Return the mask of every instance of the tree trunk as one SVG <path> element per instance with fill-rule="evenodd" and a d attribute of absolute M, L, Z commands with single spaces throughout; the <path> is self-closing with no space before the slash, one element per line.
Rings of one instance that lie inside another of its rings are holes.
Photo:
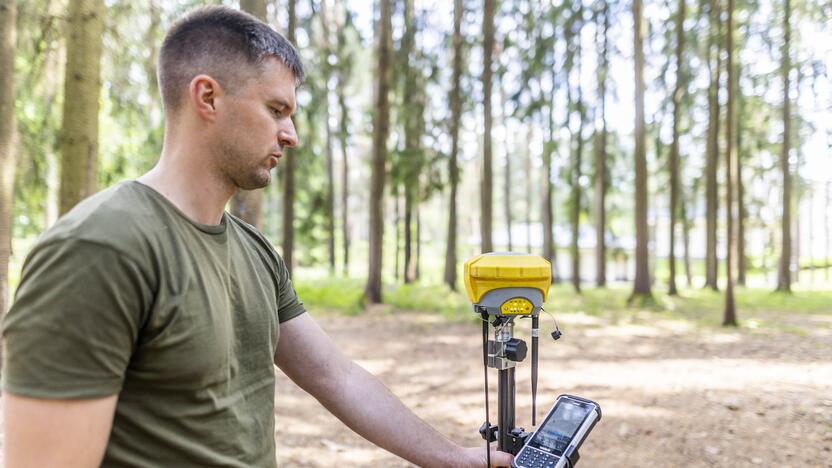
<path fill-rule="evenodd" d="M 725 122 L 726 160 L 726 233 L 727 244 L 726 253 L 726 274 L 727 278 L 723 326 L 737 326 L 734 292 L 734 279 L 735 271 L 734 260 L 736 256 L 736 235 L 734 223 L 736 209 L 733 198 L 733 190 L 735 182 L 737 162 L 736 157 L 736 142 L 733 135 L 734 119 L 734 106 L 735 70 L 733 66 L 733 37 L 734 33 L 733 16 L 733 0 L 727 0 L 727 26 L 725 43 L 727 56 L 726 68 L 727 72 L 727 105 Z"/>
<path fill-rule="evenodd" d="M 419 204 L 416 204 L 415 210 L 416 238 L 416 248 L 413 277 L 414 281 L 418 280 L 420 278 L 421 252 L 421 218 Z"/>
<path fill-rule="evenodd" d="M 338 90 L 338 98 L 340 114 L 339 133 L 339 140 L 341 148 L 342 160 L 341 208 L 341 214 L 343 253 L 343 272 L 345 276 L 349 276 L 349 249 L 350 245 L 349 212 L 349 175 L 348 152 L 348 143 L 347 139 L 348 131 L 348 112 L 346 104 L 345 91 L 345 83 L 339 83 Z"/>
<path fill-rule="evenodd" d="M 283 189 L 283 217 L 282 228 L 283 232 L 282 239 L 282 257 L 290 275 L 293 269 L 294 225 L 294 148 L 285 148 Z M 287 38 L 292 44 L 296 43 L 295 33 L 297 20 L 296 13 L 296 0 L 288 0 L 288 19 Z"/>
<path fill-rule="evenodd" d="M 557 269 L 556 258 L 554 252 L 555 248 L 553 236 L 553 229 L 554 225 L 553 221 L 552 190 L 551 174 L 552 170 L 552 153 L 550 149 L 550 143 L 544 144 L 543 164 L 543 168 L 540 175 L 541 179 L 542 204 L 541 211 L 541 223 L 543 231 L 543 243 L 542 250 L 544 259 L 551 263 L 553 272 L 553 278 L 555 277 L 554 273 Z"/>
<path fill-rule="evenodd" d="M 69 15 L 66 64 L 61 142 L 62 165 L 60 211 L 63 215 L 80 201 L 96 191 L 97 183 L 98 120 L 100 85 L 100 64 L 102 45 L 104 7 L 101 0 L 71 0 L 69 6 Z"/>
<path fill-rule="evenodd" d="M 259 230 L 263 230 L 263 220 L 262 205 L 263 189 L 249 190 L 244 190 L 240 189 L 233 197 L 231 203 L 231 213 L 254 226 Z M 262 21 L 266 22 L 266 4 L 265 0 L 240 0 L 240 9 L 256 17 Z"/>
<path fill-rule="evenodd" d="M 807 253 L 809 273 L 810 275 L 809 284 L 813 285 L 815 278 L 815 270 L 813 246 L 813 233 L 814 219 L 813 215 L 814 207 L 814 191 L 811 182 L 807 188 L 808 194 L 808 222 L 809 230 L 808 228 L 806 249 Z"/>
<path fill-rule="evenodd" d="M 415 259 L 412 253 L 413 238 L 412 233 L 413 228 L 412 224 L 413 212 L 413 196 L 412 191 L 405 188 L 404 195 L 405 198 L 404 203 L 404 264 L 404 283 L 407 284 L 413 282 L 415 278 Z"/>
<path fill-rule="evenodd" d="M 323 114 L 325 134 L 325 144 L 327 187 L 325 203 L 327 240 L 327 245 L 330 273 L 334 274 L 335 268 L 335 201 L 333 139 L 332 131 L 329 124 L 330 112 L 329 100 L 330 96 L 328 83 L 332 70 L 329 60 L 332 50 L 330 38 L 327 0 L 321 0 L 320 5 L 320 11 L 319 15 L 322 28 L 322 50 L 324 54 L 323 66 L 324 76 Z"/>
<path fill-rule="evenodd" d="M 551 262 L 552 270 L 552 283 L 557 285 L 561 281 L 559 270 L 557 252 L 557 241 L 554 237 L 554 229 L 556 225 L 556 218 L 555 205 L 553 201 L 555 194 L 552 180 L 554 176 L 553 172 L 552 155 L 554 151 L 556 142 L 555 114 L 556 94 L 556 67 L 554 61 L 549 67 L 552 86 L 547 112 L 548 124 L 548 140 L 544 147 L 544 155 L 545 183 L 543 187 L 545 194 L 545 211 L 547 218 L 541 220 L 544 227 L 544 257 Z M 568 127 L 569 114 L 571 107 L 571 98 L 568 97 L 566 121 Z M 547 246 L 550 250 L 548 255 L 545 254 Z M 567 87 L 567 95 L 570 96 Z"/>
<path fill-rule="evenodd" d="M 547 112 L 548 122 L 548 131 L 547 140 L 543 147 L 542 159 L 544 168 L 541 172 L 541 193 L 542 197 L 541 218 L 541 226 L 543 230 L 543 243 L 542 250 L 544 259 L 550 262 L 552 267 L 552 283 L 559 282 L 555 240 L 553 235 L 554 221 L 554 209 L 552 201 L 553 192 L 552 177 L 552 156 L 555 136 L 554 109 L 556 91 L 555 86 L 555 68 L 553 63 L 550 68 L 552 88 Z"/>
<path fill-rule="evenodd" d="M 636 240 L 635 263 L 636 261 L 634 288 L 629 303 L 636 303 L 643 302 L 652 298 L 648 261 L 647 188 L 647 172 L 645 139 L 644 106 L 644 65 L 643 38 L 645 26 L 642 16 L 642 0 L 633 0 L 635 71 L 635 182 L 635 222 Z"/>
<path fill-rule="evenodd" d="M 400 205 L 399 187 L 396 185 L 393 191 L 394 219 L 395 242 L 394 269 L 394 277 L 397 282 L 400 277 L 400 261 L 399 263 L 401 248 L 401 229 L 402 219 Z"/>
<path fill-rule="evenodd" d="M 503 86 L 502 77 L 498 77 L 498 85 L 500 97 L 500 115 L 505 132 L 505 139 L 504 143 L 505 147 L 504 187 L 504 208 L 506 223 L 507 245 L 507 251 L 513 251 L 512 232 L 511 188 L 513 178 L 511 172 L 511 164 L 512 152 L 517 145 L 509 145 L 508 115 L 505 110 L 506 102 L 505 90 Z"/>
<path fill-rule="evenodd" d="M 790 0 L 785 0 L 783 24 L 784 38 L 781 56 L 781 71 L 783 82 L 783 138 L 780 165 L 783 177 L 783 194 L 781 228 L 781 253 L 779 265 L 777 291 L 791 292 L 791 231 L 792 226 L 791 213 L 791 179 L 789 165 L 791 116 L 790 115 L 790 92 L 789 73 L 791 69 L 790 58 L 790 17 L 791 11 Z"/>
<path fill-rule="evenodd" d="M 349 178 L 348 147 L 349 115 L 345 95 L 352 67 L 352 57 L 348 55 L 338 55 L 338 81 L 337 92 L 339 111 L 339 126 L 338 137 L 341 150 L 342 161 L 341 200 L 341 220 L 343 251 L 343 276 L 349 276 L 349 250 L 351 238 L 349 220 Z M 337 34 L 337 51 L 347 50 L 347 40 L 345 28 L 350 14 L 345 1 L 341 0 L 345 18 L 343 22 L 336 20 Z"/>
<path fill-rule="evenodd" d="M 692 277 L 689 247 L 690 249 L 690 227 L 691 223 L 687 216 L 687 207 L 683 196 L 680 205 L 680 216 L 682 221 L 683 235 L 683 249 L 684 265 L 686 280 L 686 284 L 688 288 L 692 288 Z"/>
<path fill-rule="evenodd" d="M 595 147 L 595 192 L 594 196 L 595 208 L 596 254 L 596 285 L 603 288 L 606 284 L 606 246 L 605 242 L 606 220 L 605 198 L 607 187 L 606 144 L 607 134 L 605 109 L 606 95 L 606 80 L 609 66 L 608 51 L 609 7 L 607 2 L 603 2 L 603 21 L 601 53 L 599 59 L 600 64 L 598 74 L 598 94 L 601 128 L 596 130 Z"/>
<path fill-rule="evenodd" d="M 391 35 L 392 9 L 391 0 L 380 0 L 380 15 L 378 33 L 377 77 L 373 129 L 373 147 L 369 228 L 369 254 L 368 279 L 365 291 L 367 302 L 371 304 L 382 302 L 382 283 L 381 279 L 383 236 L 383 204 L 387 154 L 387 142 L 389 127 L 389 107 L 388 96 L 390 76 L 392 40 Z"/>
<path fill-rule="evenodd" d="M 678 208 L 680 203 L 679 196 L 679 163 L 680 159 L 679 148 L 679 134 L 681 98 L 684 92 L 683 61 L 684 39 L 685 0 L 679 0 L 676 22 L 676 80 L 673 96 L 673 138 L 670 157 L 670 198 L 669 255 L 669 270 L 668 295 L 678 295 L 676 283 L 676 262 L 675 245 Z"/>
<path fill-rule="evenodd" d="M 743 159 L 744 153 L 742 143 L 742 138 L 743 128 L 738 118 L 736 122 L 736 157 L 737 163 L 736 168 L 737 208 L 737 238 L 736 242 L 737 260 L 737 285 L 746 286 L 746 279 L 747 261 L 745 249 L 745 228 L 746 210 L 744 204 L 744 185 L 742 175 Z M 739 111 L 738 115 L 744 115 L 745 99 L 739 86 L 735 84 L 734 91 L 737 96 Z M 738 64 L 736 68 L 737 75 L 735 83 L 739 82 L 741 72 L 741 68 Z"/>
<path fill-rule="evenodd" d="M 451 104 L 451 122 L 450 126 L 451 138 L 451 151 L 449 161 L 449 174 L 450 192 L 448 222 L 444 274 L 444 281 L 452 290 L 456 290 L 456 270 L 457 256 L 456 252 L 457 230 L 457 187 L 459 179 L 459 171 L 457 163 L 458 142 L 462 103 L 461 102 L 460 85 L 462 69 L 463 40 L 461 30 L 461 25 L 463 13 L 463 5 L 462 0 L 455 0 L 454 15 L 454 28 L 453 45 L 454 51 L 452 85 L 450 100 Z"/>
<path fill-rule="evenodd" d="M 15 177 L 17 140 L 16 135 L 16 125 L 14 117 L 14 67 L 16 44 L 16 0 L 1 0 L 0 5 L 0 319 L 5 314 L 9 299 L 9 286 L 8 282 L 9 260 L 11 254 L 13 189 Z"/>
<path fill-rule="evenodd" d="M 482 252 L 493 252 L 492 235 L 492 194 L 493 182 L 492 159 L 492 140 L 491 136 L 492 122 L 491 96 L 492 92 L 492 58 L 494 46 L 494 21 L 496 0 L 484 0 L 483 33 L 484 38 L 483 45 L 483 72 L 482 76 L 483 90 L 484 131 L 483 150 L 483 177 L 481 187 L 481 228 Z"/>
<path fill-rule="evenodd" d="M 718 95 L 720 76 L 720 67 L 717 26 L 719 21 L 717 0 L 711 0 L 709 14 L 708 57 L 707 64 L 710 76 L 710 83 L 708 93 L 709 122 L 708 127 L 708 140 L 706 152 L 706 279 L 705 286 L 718 291 L 718 262 L 716 250 L 717 240 L 718 187 L 717 183 L 718 161 L 719 104 Z"/>
<path fill-rule="evenodd" d="M 417 65 L 418 55 L 415 42 L 417 31 L 413 0 L 405 0 L 404 5 L 405 32 L 402 41 L 401 55 L 404 59 L 405 77 L 403 95 L 408 97 L 408 101 L 403 106 L 404 118 L 405 148 L 408 153 L 407 160 L 403 161 L 404 179 L 404 260 L 403 275 L 405 283 L 411 283 L 415 278 L 415 260 L 412 254 L 412 244 L 413 240 L 412 231 L 412 220 L 413 206 L 419 202 L 418 195 L 421 182 L 421 174 L 423 159 L 421 144 L 421 138 L 424 131 L 424 119 L 423 110 L 425 106 L 420 78 L 421 68 Z"/>
<path fill-rule="evenodd" d="M 576 106 L 579 116 L 579 125 L 576 137 L 577 139 L 571 175 L 572 185 L 571 228 L 572 233 L 571 244 L 572 284 L 575 291 L 580 293 L 580 259 L 579 240 L 580 236 L 579 227 L 581 207 L 581 190 L 580 183 L 583 152 L 583 133 L 585 117 L 581 80 L 581 73 L 582 51 L 580 38 L 583 25 L 583 9 L 582 4 L 578 8 L 577 16 L 576 46 L 577 80 L 577 97 Z"/>
<path fill-rule="evenodd" d="M 800 264 L 801 252 L 800 253 L 801 245 L 800 239 L 801 235 L 801 228 L 799 218 L 800 197 L 799 192 L 793 202 L 793 207 L 797 209 L 795 216 L 791 216 L 792 227 L 791 231 L 792 249 L 792 270 L 793 268 L 792 282 L 799 282 L 802 269 Z"/>

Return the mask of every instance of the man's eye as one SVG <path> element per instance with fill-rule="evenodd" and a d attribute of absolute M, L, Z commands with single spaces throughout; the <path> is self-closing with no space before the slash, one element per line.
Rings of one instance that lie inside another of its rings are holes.
<path fill-rule="evenodd" d="M 282 109 L 272 108 L 271 109 L 271 110 L 274 116 L 277 117 L 282 117 L 283 113 Z"/>

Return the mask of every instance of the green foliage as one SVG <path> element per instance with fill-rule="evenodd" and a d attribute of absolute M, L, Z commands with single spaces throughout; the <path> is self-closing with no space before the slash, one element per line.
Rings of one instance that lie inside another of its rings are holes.
<path fill-rule="evenodd" d="M 471 305 L 466 295 L 462 292 L 453 291 L 444 284 L 438 285 L 426 285 L 413 283 L 386 289 L 384 295 L 385 302 L 391 304 L 395 309 L 402 310 L 438 313 L 450 320 L 457 320 L 471 318 Z"/>
<path fill-rule="evenodd" d="M 607 318 L 614 323 L 631 320 L 637 317 L 651 319 L 666 318 L 686 321 L 705 328 L 721 328 L 724 306 L 724 294 L 705 288 L 681 288 L 679 297 L 668 296 L 663 288 L 654 288 L 653 303 L 645 307 L 627 307 L 630 289 L 625 285 L 602 288 L 585 289 L 578 295 L 567 285 L 552 285 L 545 308 L 556 316 L 564 313 L 588 315 Z M 775 293 L 767 289 L 738 287 L 735 291 L 736 306 L 741 313 L 740 327 L 746 329 L 759 329 L 772 328 L 790 332 L 805 333 L 790 322 L 790 317 L 795 314 L 832 315 L 832 291 L 798 291 L 792 294 Z"/>
<path fill-rule="evenodd" d="M 556 318 L 566 314 L 586 315 L 608 319 L 614 324 L 648 320 L 676 320 L 707 329 L 722 329 L 724 298 L 723 293 L 701 288 L 680 288 L 680 296 L 669 297 L 662 288 L 655 288 L 650 304 L 626 305 L 632 289 L 627 285 L 616 285 L 611 287 L 584 289 L 579 295 L 568 283 L 551 286 L 544 310 Z M 776 330 L 803 335 L 809 331 L 789 320 L 795 314 L 832 315 L 832 291 L 798 291 L 792 294 L 774 293 L 767 289 L 740 288 L 736 288 L 736 301 L 738 309 L 743 311 L 740 323 L 741 330 L 756 332 Z M 443 285 L 417 283 L 398 286 L 387 284 L 384 290 L 384 301 L 390 305 L 389 313 L 414 312 L 438 314 L 450 321 L 464 321 L 472 318 L 470 302 L 463 291 L 453 292 Z M 310 280 L 296 279 L 294 285 L 304 303 L 313 311 L 349 315 L 355 315 L 363 312 L 363 280 L 328 278 Z M 818 326 L 832 327 L 828 321 L 818 322 Z M 544 324 L 549 320 L 548 314 L 543 313 Z"/>
<path fill-rule="evenodd" d="M 297 280 L 293 282 L 294 288 L 303 302 L 308 308 L 341 313 L 348 315 L 355 315 L 361 312 L 364 306 L 363 279 L 326 278 L 319 280 Z"/>

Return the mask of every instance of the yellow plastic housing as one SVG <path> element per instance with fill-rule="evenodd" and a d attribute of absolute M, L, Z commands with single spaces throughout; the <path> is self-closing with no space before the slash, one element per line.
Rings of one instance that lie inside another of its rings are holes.
<path fill-rule="evenodd" d="M 477 304 L 488 291 L 504 288 L 536 288 L 542 292 L 544 301 L 546 300 L 551 282 L 551 263 L 537 255 L 525 255 L 493 253 L 485 253 L 472 258 L 464 263 L 464 279 L 467 292 L 472 303 Z"/>

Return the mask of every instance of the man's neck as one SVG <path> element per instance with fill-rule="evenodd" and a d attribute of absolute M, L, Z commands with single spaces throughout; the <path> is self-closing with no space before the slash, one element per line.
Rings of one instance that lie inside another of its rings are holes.
<path fill-rule="evenodd" d="M 191 159 L 164 149 L 162 155 L 156 166 L 137 180 L 152 188 L 164 196 L 187 216 L 198 223 L 209 225 L 217 225 L 221 223 L 223 213 L 226 205 L 237 189 L 211 171 L 210 164 L 188 164 Z"/>

